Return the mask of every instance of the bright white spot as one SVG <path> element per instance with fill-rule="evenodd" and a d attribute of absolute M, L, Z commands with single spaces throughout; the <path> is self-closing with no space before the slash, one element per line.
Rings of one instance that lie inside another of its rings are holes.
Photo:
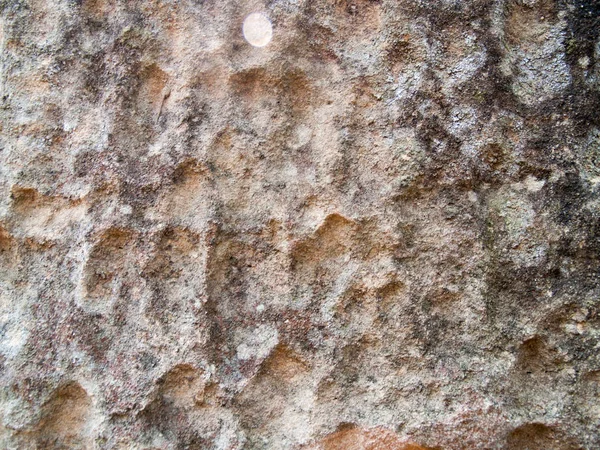
<path fill-rule="evenodd" d="M 584 57 L 579 58 L 578 62 L 579 66 L 583 69 L 587 69 L 589 65 L 590 61 L 589 57 L 588 56 L 584 56 Z"/>
<path fill-rule="evenodd" d="M 527 189 L 531 192 L 537 192 L 541 190 L 545 184 L 545 180 L 539 180 L 530 174 L 526 179 L 525 181 L 525 185 Z"/>
<path fill-rule="evenodd" d="M 264 47 L 271 41 L 273 32 L 271 23 L 267 17 L 260 13 L 252 13 L 244 19 L 243 28 L 243 33 L 246 40 L 252 45 L 256 47 Z"/>

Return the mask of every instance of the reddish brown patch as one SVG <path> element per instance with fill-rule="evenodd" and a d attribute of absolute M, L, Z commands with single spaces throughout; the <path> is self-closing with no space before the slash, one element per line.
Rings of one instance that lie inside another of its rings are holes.
<path fill-rule="evenodd" d="M 401 440 L 396 434 L 391 431 L 381 427 L 366 429 L 359 428 L 353 425 L 347 425 L 340 428 L 339 431 L 332 433 L 319 442 L 304 448 L 307 450 L 406 450 L 427 450 L 427 448 L 419 445 Z"/>

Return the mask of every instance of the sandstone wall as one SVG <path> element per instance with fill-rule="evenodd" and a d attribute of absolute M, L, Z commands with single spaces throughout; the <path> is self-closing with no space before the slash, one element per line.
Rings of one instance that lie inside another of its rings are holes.
<path fill-rule="evenodd" d="M 490 449 L 600 449 L 600 6 L 596 0 L 161 0 L 0 0 L 0 447 L 10 449 L 286 449 L 357 450 Z M 241 32 L 245 16 L 260 11 L 273 22 L 273 39 L 266 47 L 251 47 Z"/>

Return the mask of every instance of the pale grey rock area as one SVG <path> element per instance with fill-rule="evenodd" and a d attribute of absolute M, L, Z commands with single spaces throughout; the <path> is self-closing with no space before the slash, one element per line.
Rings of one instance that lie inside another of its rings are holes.
<path fill-rule="evenodd" d="M 563 450 L 600 449 L 600 4 L 594 0 L 248 0 L 0 0 L 0 449 L 169 449 L 439 450 L 466 449 Z M 247 31 L 263 47 L 250 46 L 241 31 L 245 17 L 257 11 L 272 21 L 272 34 Z"/>

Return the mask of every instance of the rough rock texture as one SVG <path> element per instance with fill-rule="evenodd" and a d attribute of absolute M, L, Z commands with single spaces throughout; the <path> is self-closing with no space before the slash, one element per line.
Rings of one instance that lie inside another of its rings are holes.
<path fill-rule="evenodd" d="M 600 4 L 594 0 L 248 0 L 0 0 L 0 447 L 8 449 L 398 449 L 600 449 Z M 244 16 L 261 10 L 273 23 L 273 41 L 263 49 L 250 46 L 240 33 Z"/>

